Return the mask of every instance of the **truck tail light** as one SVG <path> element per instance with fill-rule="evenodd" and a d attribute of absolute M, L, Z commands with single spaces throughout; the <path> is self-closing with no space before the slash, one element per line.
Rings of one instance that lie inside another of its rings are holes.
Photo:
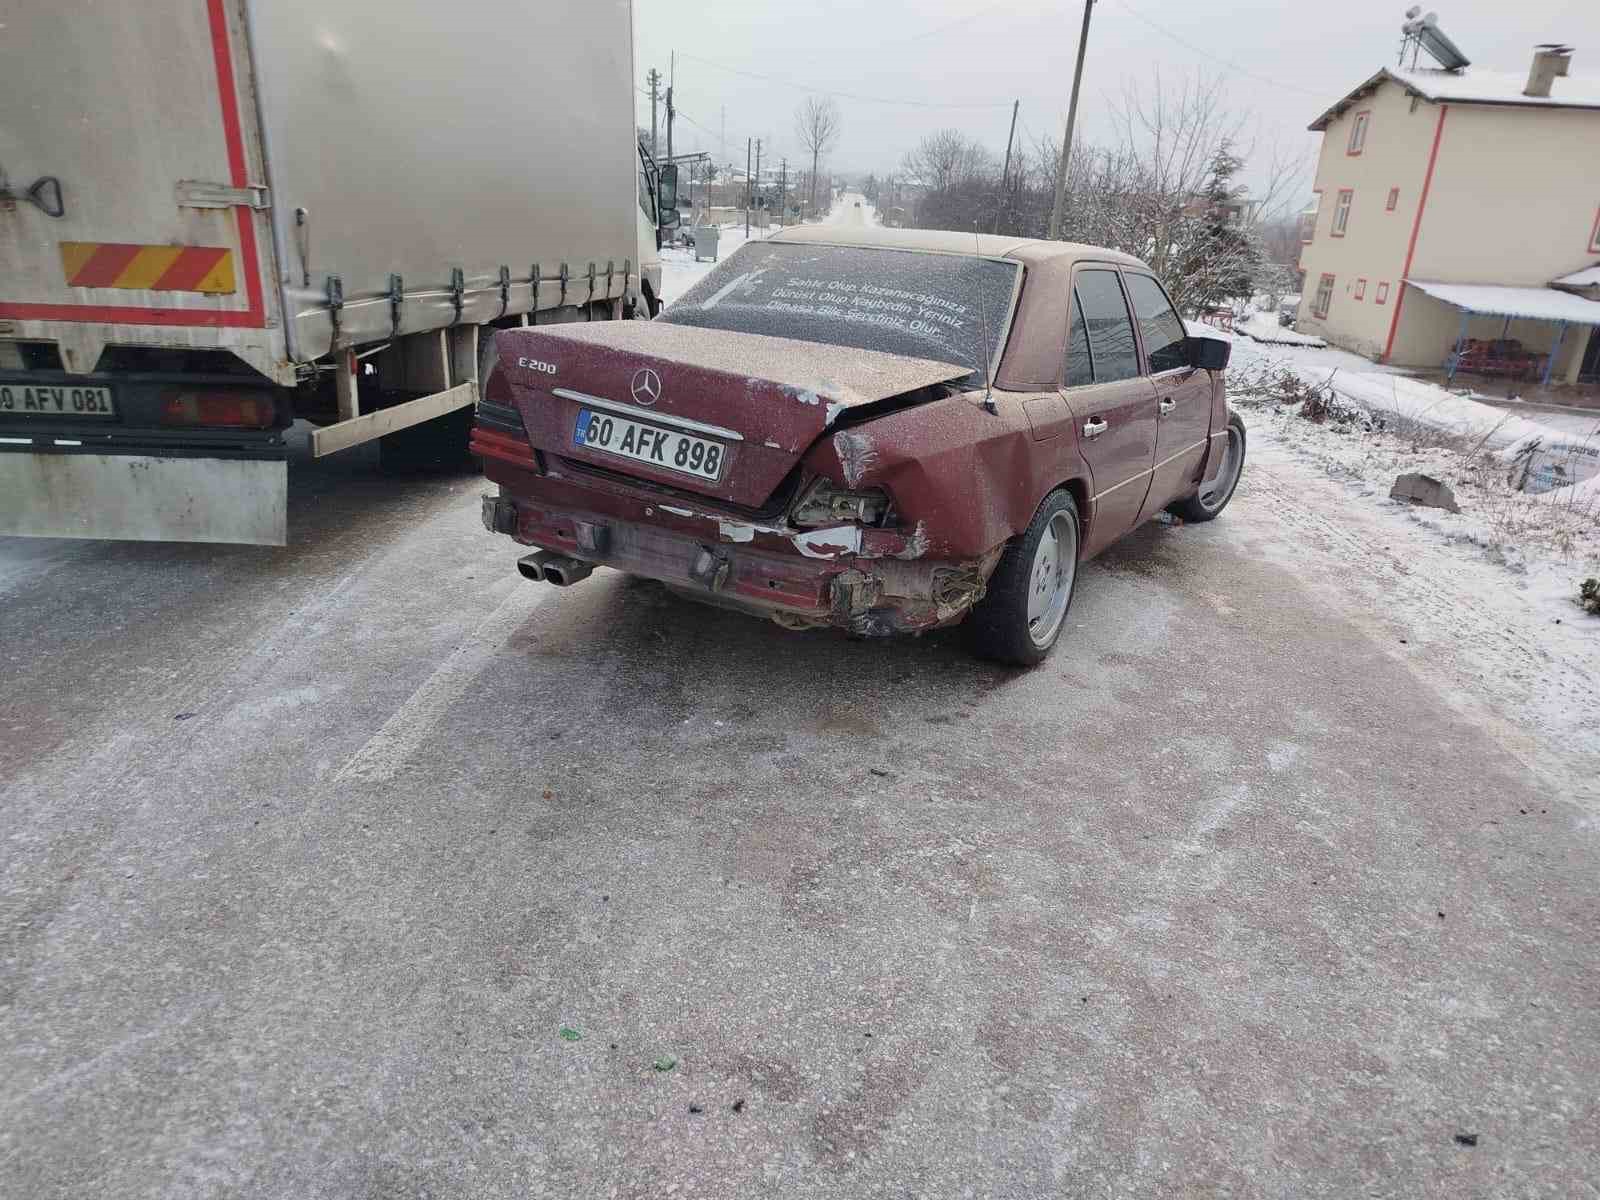
<path fill-rule="evenodd" d="M 162 394 L 160 420 L 163 425 L 208 427 L 213 426 L 244 428 L 268 428 L 275 424 L 276 408 L 271 394 L 263 391 L 179 389 L 169 389 Z"/>

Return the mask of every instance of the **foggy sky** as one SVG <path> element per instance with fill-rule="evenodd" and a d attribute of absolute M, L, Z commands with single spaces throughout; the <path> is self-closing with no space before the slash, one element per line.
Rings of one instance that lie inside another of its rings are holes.
<path fill-rule="evenodd" d="M 838 96 L 844 130 L 831 159 L 835 171 L 890 170 L 925 133 L 956 126 L 1003 154 L 1012 99 L 1021 99 L 1019 140 L 1060 139 L 1083 8 L 1078 0 L 809 0 L 780 4 L 754 0 L 635 0 L 639 86 L 651 65 L 668 74 L 670 53 L 677 50 L 675 151 L 709 150 L 721 161 L 744 162 L 746 137 L 764 138 L 763 162 L 804 157 L 791 114 L 810 88 L 859 96 Z M 1253 114 L 1258 144 L 1274 139 L 1314 154 L 1320 139 L 1305 128 L 1319 113 L 1381 66 L 1395 64 L 1405 6 L 1401 0 L 1096 0 L 1080 107 L 1079 138 L 1108 137 L 1107 100 L 1129 81 L 1148 81 L 1157 68 L 1168 81 L 1198 67 L 1225 74 L 1231 101 Z M 1476 66 L 1525 72 L 1537 42 L 1562 41 L 1575 45 L 1574 74 L 1600 75 L 1600 0 L 1438 0 L 1439 23 Z M 650 126 L 650 101 L 636 92 L 640 125 Z M 1146 22 L 1154 22 L 1205 53 L 1186 48 Z M 770 77 L 764 80 L 733 73 L 729 68 Z"/>

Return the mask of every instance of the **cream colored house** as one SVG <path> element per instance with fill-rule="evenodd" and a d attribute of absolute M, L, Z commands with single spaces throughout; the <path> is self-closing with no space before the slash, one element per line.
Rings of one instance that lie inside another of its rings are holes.
<path fill-rule="evenodd" d="M 1567 47 L 1539 47 L 1528 78 L 1483 70 L 1383 69 L 1311 123 L 1324 136 L 1315 185 L 1318 207 L 1305 226 L 1300 264 L 1304 274 L 1297 328 L 1376 359 L 1409 366 L 1473 368 L 1493 346 L 1501 354 L 1522 355 L 1532 375 L 1570 383 L 1600 375 L 1600 300 L 1585 282 L 1600 259 L 1600 77 L 1569 77 Z"/>

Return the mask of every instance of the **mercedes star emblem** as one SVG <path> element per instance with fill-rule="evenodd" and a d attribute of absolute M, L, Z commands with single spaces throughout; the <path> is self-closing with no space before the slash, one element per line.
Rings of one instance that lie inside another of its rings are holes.
<path fill-rule="evenodd" d="M 660 397 L 662 388 L 659 376 L 652 368 L 642 368 L 634 373 L 631 383 L 631 391 L 633 398 L 639 405 L 647 407 L 653 406 Z"/>

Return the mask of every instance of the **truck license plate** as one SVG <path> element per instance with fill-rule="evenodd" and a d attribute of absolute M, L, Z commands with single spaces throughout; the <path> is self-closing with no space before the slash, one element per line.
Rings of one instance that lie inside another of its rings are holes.
<path fill-rule="evenodd" d="M 602 451 L 703 480 L 716 481 L 719 477 L 724 458 L 724 448 L 719 442 L 636 422 L 602 411 L 583 409 L 579 413 L 574 433 L 574 445 Z"/>
<path fill-rule="evenodd" d="M 0 383 L 0 416 L 14 415 L 52 417 L 59 416 L 114 418 L 116 414 L 112 391 L 110 387 L 21 383 Z"/>

